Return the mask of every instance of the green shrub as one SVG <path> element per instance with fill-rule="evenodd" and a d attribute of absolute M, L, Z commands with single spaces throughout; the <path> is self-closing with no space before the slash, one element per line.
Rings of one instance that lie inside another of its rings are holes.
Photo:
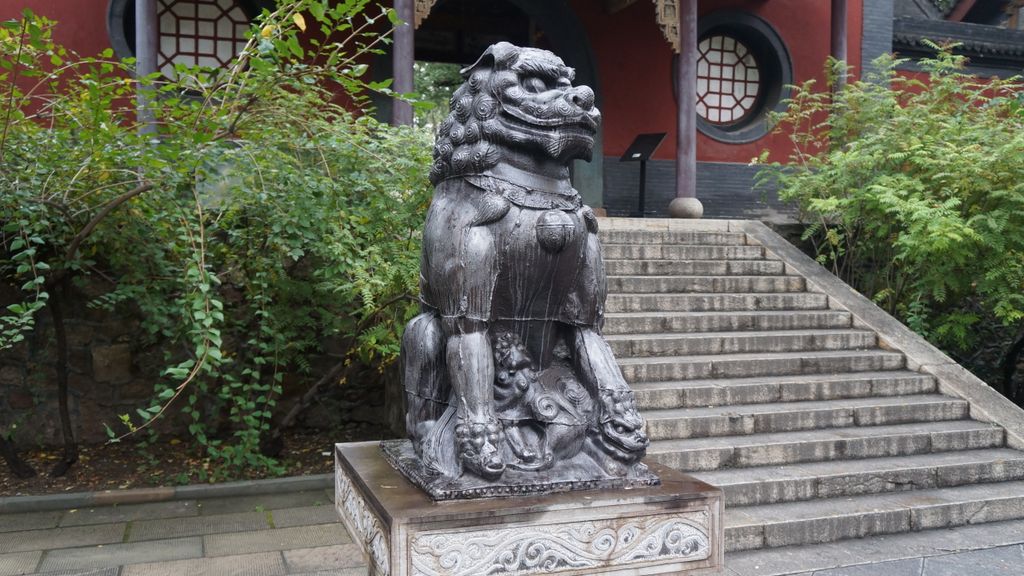
<path fill-rule="evenodd" d="M 900 62 L 884 57 L 873 64 L 878 73 L 846 84 L 837 92 L 819 90 L 812 80 L 796 87 L 786 112 L 776 117 L 778 133 L 788 135 L 795 148 L 787 163 L 767 164 L 758 179 L 778 185 L 781 198 L 795 202 L 808 226 L 804 239 L 813 241 L 820 262 L 921 334 L 949 350 L 962 350 L 974 345 L 977 324 L 988 317 L 1008 327 L 1024 320 L 1024 116 L 1021 112 L 1021 84 L 1019 78 L 983 80 L 964 72 L 965 59 L 935 45 L 937 56 L 920 61 L 921 73 L 904 75 L 895 70 Z"/>
<path fill-rule="evenodd" d="M 48 308 L 59 326 L 62 285 L 98 277 L 110 282 L 109 289 L 90 305 L 141 317 L 149 343 L 166 350 L 165 376 L 155 384 L 153 400 L 108 429 L 113 438 L 142 429 L 169 412 L 185 412 L 190 433 L 204 447 L 214 469 L 225 475 L 251 468 L 277 470 L 277 463 L 259 451 L 260 441 L 274 435 L 285 372 L 307 374 L 299 389 L 342 381 L 353 362 L 368 362 L 383 367 L 398 354 L 398 330 L 416 309 L 420 228 L 429 196 L 430 137 L 421 130 L 384 126 L 362 111 L 368 90 L 387 91 L 387 83 L 364 82 L 365 62 L 388 37 L 369 32 L 394 13 L 363 14 L 368 1 L 297 0 L 263 15 L 243 52 L 222 71 L 178 66 L 173 79 L 155 75 L 135 81 L 130 74 L 133 62 L 113 60 L 111 51 L 96 57 L 79 57 L 52 42 L 53 23 L 27 12 L 21 21 L 0 25 L 0 166 L 0 272 L 3 281 L 21 288 L 22 301 L 9 304 L 0 320 L 0 349 L 14 345 L 34 326 L 36 316 Z M 133 98 L 139 89 L 149 92 L 156 133 L 138 129 Z M 307 358 L 323 354 L 326 341 L 342 342 L 338 364 L 325 373 L 313 373 Z"/>

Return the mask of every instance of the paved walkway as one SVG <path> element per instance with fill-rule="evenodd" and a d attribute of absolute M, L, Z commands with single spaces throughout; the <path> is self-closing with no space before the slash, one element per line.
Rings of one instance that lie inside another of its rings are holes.
<path fill-rule="evenodd" d="M 28 574 L 110 576 L 366 576 L 366 569 L 361 554 L 335 516 L 330 490 L 215 499 L 185 500 L 48 512 L 0 515 L 0 576 Z"/>
<path fill-rule="evenodd" d="M 366 569 L 361 554 L 335 516 L 331 489 L 218 499 L 186 500 L 34 513 L 0 515 L 0 576 L 27 575 L 74 576 L 366 576 Z M 724 576 L 1024 576 L 1024 520 L 831 543 L 813 548 L 813 558 L 808 558 L 809 548 L 795 547 L 727 555 Z M 815 563 L 822 567 L 842 565 L 846 568 L 812 568 Z"/>

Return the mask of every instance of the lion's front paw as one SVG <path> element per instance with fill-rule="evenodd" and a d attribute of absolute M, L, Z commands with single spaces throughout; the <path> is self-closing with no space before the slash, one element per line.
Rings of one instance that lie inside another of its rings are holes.
<path fill-rule="evenodd" d="M 627 389 L 621 390 L 602 390 L 600 408 L 598 437 L 593 439 L 604 451 L 616 459 L 628 463 L 637 462 L 644 456 L 650 441 L 644 429 L 644 423 L 636 408 L 633 392 Z"/>
<path fill-rule="evenodd" d="M 495 419 L 485 423 L 477 422 L 460 422 L 455 428 L 459 458 L 464 468 L 486 480 L 496 480 L 503 474 L 505 467 L 498 448 L 505 438 L 500 425 Z"/>

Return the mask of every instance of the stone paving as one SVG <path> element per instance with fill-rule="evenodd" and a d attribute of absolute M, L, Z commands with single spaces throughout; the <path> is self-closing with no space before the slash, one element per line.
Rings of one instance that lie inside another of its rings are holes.
<path fill-rule="evenodd" d="M 367 576 L 362 554 L 335 517 L 330 489 L 204 500 L 187 500 L 47 512 L 0 515 L 0 576 Z M 843 541 L 811 547 L 793 547 L 727 554 L 724 576 L 1024 576 L 1024 520 Z"/>
<path fill-rule="evenodd" d="M 360 552 L 334 514 L 331 489 L 256 496 L 134 504 L 48 512 L 0 515 L 0 576 L 28 575 L 149 576 L 366 576 L 366 568 Z"/>

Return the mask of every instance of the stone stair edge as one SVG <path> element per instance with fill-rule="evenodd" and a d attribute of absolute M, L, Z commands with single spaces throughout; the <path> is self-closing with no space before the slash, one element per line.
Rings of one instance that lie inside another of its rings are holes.
<path fill-rule="evenodd" d="M 834 329 L 846 330 L 852 328 L 852 318 L 849 313 L 837 311 L 798 310 L 785 314 L 749 314 L 739 311 L 732 315 L 717 313 L 703 315 L 682 316 L 671 312 L 655 313 L 635 313 L 630 316 L 613 316 L 607 313 L 602 331 L 605 336 L 620 335 L 633 335 L 638 336 L 649 333 L 671 333 L 676 334 L 697 333 L 712 334 L 726 332 L 789 330 Z"/>
<path fill-rule="evenodd" d="M 725 274 L 719 275 L 697 274 L 648 274 L 644 275 L 622 274 L 607 274 L 607 278 L 616 280 L 629 279 L 662 280 L 672 279 L 685 280 L 715 278 L 719 278 L 733 280 L 754 280 L 779 279 L 792 280 L 794 276 L 782 274 L 765 274 L 761 275 L 741 274 Z"/>
<path fill-rule="evenodd" d="M 747 245 L 748 237 L 745 233 L 713 230 L 694 230 L 682 231 L 660 230 L 637 230 L 615 229 L 609 230 L 601 229 L 599 233 L 602 243 L 607 244 L 639 242 L 669 245 L 705 244 L 710 245 Z"/>
<path fill-rule="evenodd" d="M 709 446 L 734 448 L 738 447 L 798 443 L 821 440 L 834 440 L 843 441 L 900 436 L 908 434 L 936 434 L 983 431 L 997 431 L 1002 432 L 1002 428 L 995 424 L 968 419 L 943 422 L 927 422 L 907 423 L 873 426 L 854 426 L 843 428 L 827 428 L 782 432 L 747 434 L 741 435 L 709 437 L 697 439 L 673 440 L 660 440 L 652 442 L 650 453 L 657 454 L 677 451 L 682 448 L 691 448 L 701 444 Z"/>
<path fill-rule="evenodd" d="M 947 421 L 841 428 L 832 428 L 698 438 L 653 441 L 647 455 L 653 462 L 693 472 L 738 468 L 750 468 L 802 462 L 820 462 L 824 460 L 854 460 L 979 449 L 1005 447 L 1005 431 L 997 425 L 970 420 Z"/>
<path fill-rule="evenodd" d="M 820 480 L 858 476 L 874 476 L 873 480 L 887 481 L 883 474 L 902 474 L 902 484 L 914 484 L 912 477 L 906 474 L 911 470 L 920 470 L 930 474 L 937 474 L 958 467 L 976 465 L 997 464 L 1004 468 L 1011 463 L 1014 469 L 1008 471 L 1015 481 L 1024 480 L 1024 453 L 1010 448 L 998 447 L 945 452 L 938 452 L 837 461 L 800 462 L 744 468 L 731 468 L 694 472 L 694 476 L 703 481 L 723 488 L 727 492 L 736 487 L 756 483 L 767 483 L 787 481 Z M 770 504 L 770 502 L 754 504 L 733 504 L 729 508 Z M 959 486 L 967 483 L 947 483 L 931 487 Z M 956 482 L 956 478 L 946 477 L 941 482 Z"/>
<path fill-rule="evenodd" d="M 656 361 L 660 363 L 682 363 L 720 361 L 762 360 L 777 359 L 825 358 L 855 356 L 892 357 L 900 353 L 897 351 L 874 348 L 872 349 L 842 350 L 775 352 L 736 353 L 724 354 L 679 355 L 671 356 L 649 356 L 626 358 L 622 359 L 624 364 L 641 364 Z M 786 374 L 779 377 L 785 377 L 794 375 Z M 875 370 L 873 372 L 886 371 L 890 370 Z"/>
<path fill-rule="evenodd" d="M 941 392 L 967 400 L 970 405 L 970 415 L 974 419 L 999 425 L 1005 429 L 1007 445 L 1013 448 L 1024 450 L 1024 411 L 955 361 L 825 269 L 762 222 L 750 220 L 744 221 L 730 220 L 726 226 L 727 231 L 745 231 L 751 239 L 765 248 L 766 255 L 782 260 L 786 266 L 805 278 L 809 288 L 828 295 L 830 307 L 835 306 L 852 314 L 855 325 L 876 331 L 881 346 L 902 353 L 906 358 L 908 369 L 932 375 L 936 378 Z"/>
<path fill-rule="evenodd" d="M 693 386 L 711 386 L 726 387 L 756 385 L 818 383 L 836 381 L 895 378 L 907 378 L 935 380 L 932 375 L 901 369 L 903 370 L 872 371 L 830 374 L 798 374 L 783 376 L 760 376 L 732 378 L 727 383 L 715 378 L 705 379 L 653 381 L 638 383 L 634 386 L 644 390 L 670 389 L 678 385 Z"/>
<path fill-rule="evenodd" d="M 657 317 L 686 317 L 709 316 L 738 315 L 751 316 L 781 316 L 795 314 L 820 314 L 853 316 L 847 311 L 832 309 L 812 309 L 808 310 L 747 310 L 725 311 L 652 311 L 630 312 L 605 312 L 605 319 L 626 318 Z M 869 327 L 860 327 L 859 329 L 871 331 Z"/>
<path fill-rule="evenodd" d="M 903 403 L 910 404 L 924 404 L 940 402 L 965 403 L 963 399 L 936 393 L 917 394 L 880 397 L 871 396 L 867 397 L 802 401 L 781 401 L 768 404 L 738 404 L 723 406 L 701 407 L 663 408 L 647 409 L 644 416 L 648 420 L 659 420 L 683 418 L 691 416 L 725 415 L 738 416 L 807 410 L 833 408 L 837 410 L 885 406 Z"/>
<path fill-rule="evenodd" d="M 608 295 L 605 309 L 609 312 L 682 312 L 686 311 L 699 312 L 743 310 L 749 311 L 760 310 L 819 310 L 824 311 L 829 309 L 829 298 L 824 294 L 808 292 L 793 292 L 737 293 L 616 293 Z"/>
<path fill-rule="evenodd" d="M 710 407 L 840 399 L 899 396 L 935 393 L 937 387 L 933 376 L 902 370 L 887 372 L 857 372 L 838 375 L 815 374 L 784 377 L 759 377 L 735 378 L 725 382 L 717 379 L 640 382 L 632 384 L 638 406 L 644 410 L 695 407 Z"/>
<path fill-rule="evenodd" d="M 619 360 L 634 357 L 655 357 L 689 355 L 724 355 L 738 353 L 769 353 L 773 354 L 795 352 L 883 350 L 877 347 L 877 337 L 872 331 L 852 329 L 813 330 L 793 329 L 795 330 L 755 331 L 667 332 L 648 332 L 638 336 L 625 334 L 606 336 L 608 343 Z"/>
<path fill-rule="evenodd" d="M 608 341 L 617 340 L 650 339 L 701 338 L 713 337 L 715 338 L 744 337 L 797 336 L 808 335 L 847 334 L 874 334 L 870 329 L 853 327 L 844 328 L 805 328 L 766 330 L 728 330 L 701 332 L 651 332 L 639 334 L 612 334 L 605 337 Z"/>
<path fill-rule="evenodd" d="M 942 556 L 1024 543 L 1024 519 L 951 528 L 935 532 L 913 532 L 822 544 L 814 544 L 788 548 L 771 548 L 747 551 L 730 554 L 725 576 L 807 576 L 811 574 L 851 573 L 864 575 L 878 573 L 887 562 Z"/>
<path fill-rule="evenodd" d="M 694 407 L 646 411 L 649 437 L 653 440 L 699 439 L 726 436 L 736 437 L 758 434 L 774 434 L 798 431 L 861 428 L 902 424 L 949 422 L 966 420 L 968 408 L 964 400 L 944 395 L 921 394 L 910 396 L 785 402 L 736 406 Z"/>
<path fill-rule="evenodd" d="M 727 219 L 714 219 L 684 220 L 665 218 L 638 218 L 616 217 L 598 217 L 599 230 L 640 230 L 663 231 L 678 231 L 682 232 L 693 231 L 744 232 L 744 230 L 734 228 L 744 221 L 741 220 Z"/>
<path fill-rule="evenodd" d="M 885 533 L 902 533 L 949 527 L 1019 519 L 1019 509 L 1024 503 L 1024 481 L 1010 481 L 993 484 L 979 484 L 876 494 L 830 499 L 832 506 L 824 507 L 814 500 L 732 508 L 732 513 L 726 520 L 727 548 L 733 543 L 732 550 L 744 548 L 743 538 L 757 537 L 757 532 L 761 530 L 761 547 L 768 548 L 826 542 Z"/>

